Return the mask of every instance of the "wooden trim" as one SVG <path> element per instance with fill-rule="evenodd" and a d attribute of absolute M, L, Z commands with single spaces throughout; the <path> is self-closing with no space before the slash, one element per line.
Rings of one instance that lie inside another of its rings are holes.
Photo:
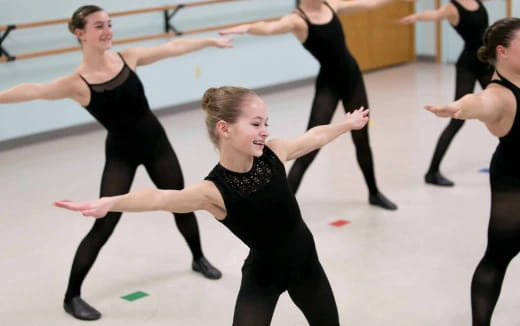
<path fill-rule="evenodd" d="M 125 11 L 109 13 L 109 16 L 114 17 L 130 15 L 146 13 L 176 9 L 180 7 L 193 7 L 211 4 L 215 4 L 228 2 L 235 1 L 241 1 L 239 0 L 209 0 L 181 5 L 183 4 L 176 5 L 164 6 L 141 9 Z M 14 24 L 17 29 L 40 27 L 49 25 L 64 24 L 69 22 L 71 20 L 68 18 L 66 19 L 59 19 L 18 24 Z M 0 25 L 0 32 L 8 29 L 8 25 Z"/>
<path fill-rule="evenodd" d="M 506 3 L 506 16 L 508 17 L 512 17 L 512 0 L 507 0 Z"/>
<path fill-rule="evenodd" d="M 80 50 L 82 49 L 78 46 L 74 47 L 70 47 L 51 50 L 30 53 L 24 54 L 16 55 L 16 60 L 27 59 L 51 55 L 66 53 Z M 178 36 L 173 32 L 171 33 L 164 33 L 152 35 L 130 38 L 118 40 L 113 41 L 113 45 L 117 45 L 122 44 L 138 42 L 151 40 L 171 37 Z M 242 22 L 224 25 L 196 29 L 184 31 L 183 30 L 182 35 L 186 35 L 197 34 L 229 28 L 239 24 L 247 24 L 257 22 L 255 21 L 245 21 L 247 22 Z M 267 22 L 277 20 L 281 17 L 276 17 L 268 19 L 261 20 Z M 4 62 L 8 61 L 6 56 L 0 57 L 0 62 Z M 230 1 L 237 1 L 235 0 L 227 0 Z"/>

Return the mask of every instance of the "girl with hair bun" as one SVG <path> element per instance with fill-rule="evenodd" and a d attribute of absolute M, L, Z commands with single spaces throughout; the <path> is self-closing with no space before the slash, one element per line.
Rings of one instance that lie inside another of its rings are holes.
<path fill-rule="evenodd" d="M 483 33 L 488 25 L 488 13 L 481 0 L 453 0 L 436 10 L 420 12 L 402 18 L 399 22 L 405 24 L 414 23 L 418 21 L 438 21 L 447 20 L 464 41 L 464 47 L 456 63 L 456 76 L 455 101 L 463 96 L 473 92 L 477 80 L 483 89 L 488 85 L 494 72 L 489 64 L 479 61 L 477 57 L 477 51 L 482 44 Z M 424 177 L 425 183 L 441 186 L 453 186 L 454 182 L 443 176 L 440 171 L 440 165 L 453 139 L 463 125 L 465 120 L 451 119 L 448 125 L 440 135 L 429 167 Z"/>
<path fill-rule="evenodd" d="M 459 100 L 447 105 L 437 106 L 430 105 L 425 108 L 440 117 L 448 117 L 458 119 L 477 119 L 483 122 L 492 134 L 499 138 L 499 143 L 492 157 L 490 165 L 491 211 L 488 229 L 488 241 L 486 250 L 474 273 L 471 288 L 471 297 L 473 326 L 489 326 L 493 312 L 499 296 L 507 266 L 520 250 L 520 153 L 519 149 L 520 142 L 520 18 L 507 18 L 499 20 L 490 26 L 484 33 L 483 45 L 478 52 L 480 57 L 496 67 L 496 71 L 490 84 L 480 93 L 466 95 Z"/>
<path fill-rule="evenodd" d="M 9 103 L 43 99 L 49 100 L 69 98 L 81 105 L 99 121 L 108 131 L 106 142 L 106 159 L 101 182 L 100 196 L 124 194 L 129 191 L 138 166 L 142 163 L 156 186 L 163 189 L 182 189 L 184 185 L 182 172 L 177 158 L 162 126 L 149 107 L 143 86 L 135 71 L 138 66 L 147 65 L 166 58 L 178 56 L 207 47 L 231 48 L 230 38 L 173 39 L 162 45 L 151 47 L 130 48 L 117 53 L 108 52 L 112 45 L 112 25 L 109 15 L 98 6 L 88 5 L 79 8 L 75 11 L 69 23 L 69 29 L 77 38 L 83 51 L 83 60 L 73 73 L 49 83 L 34 84 L 28 83 L 22 84 L 0 93 L 0 103 Z M 94 320 L 101 318 L 101 314 L 81 298 L 81 286 L 88 272 L 93 265 L 101 249 L 113 232 L 122 213 L 112 212 L 104 220 L 97 220 L 76 251 L 64 300 L 64 309 L 77 319 Z M 174 214 L 177 227 L 187 242 L 193 256 L 192 269 L 211 279 L 221 278 L 221 272 L 213 266 L 204 256 L 201 248 L 199 231 L 195 216 L 192 212 L 186 211 L 181 214 Z"/>
<path fill-rule="evenodd" d="M 201 104 L 206 113 L 206 123 L 209 137 L 219 150 L 219 161 L 203 181 L 180 190 L 149 189 L 85 202 L 56 201 L 56 206 L 81 212 L 84 216 L 103 217 L 109 212 L 166 210 L 180 213 L 206 209 L 251 249 L 242 269 L 242 280 L 236 303 L 233 321 L 234 326 L 254 326 L 269 325 L 279 296 L 286 291 L 305 316 L 311 326 L 339 326 L 338 311 L 329 282 L 318 259 L 313 237 L 303 220 L 295 196 L 288 184 L 284 163 L 302 156 L 327 144 L 344 133 L 363 128 L 368 121 L 368 110 L 361 108 L 346 114 L 342 122 L 314 127 L 295 139 L 267 139 L 269 135 L 267 111 L 263 102 L 252 90 L 239 87 L 222 87 L 206 90 Z"/>

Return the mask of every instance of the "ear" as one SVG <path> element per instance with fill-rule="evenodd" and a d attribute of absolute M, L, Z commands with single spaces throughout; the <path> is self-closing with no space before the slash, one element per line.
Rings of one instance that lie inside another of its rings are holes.
<path fill-rule="evenodd" d="M 507 49 L 502 45 L 498 45 L 496 48 L 497 57 L 499 56 L 503 56 L 507 55 Z"/>
<path fill-rule="evenodd" d="M 229 125 L 226 121 L 222 120 L 219 120 L 216 124 L 215 129 L 217 134 L 219 138 L 229 138 L 230 134 Z"/>
<path fill-rule="evenodd" d="M 78 28 L 77 27 L 74 31 L 74 35 L 75 35 L 77 39 L 81 41 L 84 34 L 85 34 L 84 31 Z"/>

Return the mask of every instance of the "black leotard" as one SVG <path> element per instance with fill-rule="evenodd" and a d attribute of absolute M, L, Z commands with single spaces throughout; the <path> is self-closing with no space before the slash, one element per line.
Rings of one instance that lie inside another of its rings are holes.
<path fill-rule="evenodd" d="M 520 143 L 520 89 L 499 74 L 501 80 L 495 80 L 491 83 L 497 83 L 508 89 L 514 94 L 516 102 L 516 111 L 512 127 L 506 136 L 500 137 L 498 145 L 493 155 L 490 165 L 491 211 L 488 232 L 488 242 L 486 251 L 474 274 L 472 284 L 472 310 L 474 326 L 489 326 L 494 308 L 497 302 L 507 267 L 520 250 L 520 153 L 519 149 Z"/>
<path fill-rule="evenodd" d="M 99 84 L 90 84 L 82 77 L 90 88 L 91 97 L 90 102 L 85 108 L 107 129 L 108 133 L 106 142 L 107 149 L 134 163 L 142 164 L 160 149 L 169 150 L 170 146 L 165 132 L 162 126 L 150 109 L 142 84 L 137 74 L 124 63 L 122 70 L 112 80 Z"/>
<path fill-rule="evenodd" d="M 237 301 L 233 325 L 268 325 L 270 321 L 279 295 L 286 290 L 305 315 L 311 325 L 339 325 L 335 301 L 327 279 L 318 260 L 313 237 L 303 220 L 294 195 L 288 185 L 284 167 L 274 152 L 266 146 L 261 157 L 255 158 L 251 170 L 245 173 L 238 173 L 228 170 L 218 163 L 206 178 L 214 183 L 223 197 L 227 214 L 222 223 L 249 247 L 250 251 L 242 270 L 243 276 L 241 288 Z"/>
<path fill-rule="evenodd" d="M 357 63 L 348 49 L 346 42 L 345 37 L 341 23 L 331 6 L 327 2 L 323 2 L 333 13 L 332 19 L 328 23 L 320 24 L 313 24 L 301 8 L 297 8 L 297 12 L 300 13 L 307 23 L 308 27 L 308 35 L 303 44 L 304 48 L 308 50 L 320 63 L 320 74 L 325 74 L 336 81 L 347 81 L 352 77 L 351 74 L 356 73 L 359 69 Z M 340 88 L 344 85 L 335 84 L 336 87 Z"/>
<path fill-rule="evenodd" d="M 482 37 L 486 29 L 489 24 L 489 20 L 487 12 L 480 0 L 476 0 L 479 6 L 476 10 L 468 10 L 461 5 L 455 0 L 451 0 L 451 2 L 457 9 L 459 16 L 459 21 L 458 25 L 452 27 L 454 28 L 464 41 L 464 48 L 471 51 L 476 51 L 482 46 L 483 42 Z"/>
<path fill-rule="evenodd" d="M 112 80 L 99 84 L 91 84 L 81 76 L 89 87 L 91 98 L 86 108 L 107 130 L 105 153 L 106 160 L 101 183 L 100 196 L 112 196 L 124 194 L 129 191 L 138 166 L 143 164 L 155 185 L 162 189 L 183 189 L 184 182 L 180 165 L 162 126 L 150 109 L 141 82 L 136 74 L 126 63 L 120 54 L 124 67 Z M 94 263 L 101 249 L 111 235 L 119 220 L 121 213 L 111 211 L 106 218 L 96 220 L 93 227 L 80 244 L 76 252 L 64 301 L 68 303 L 73 297 L 81 295 L 81 286 L 88 272 Z M 193 213 L 175 215 L 176 224 L 189 246 L 195 260 L 202 256 L 197 221 Z"/>
<path fill-rule="evenodd" d="M 361 107 L 369 108 L 368 101 L 362 75 L 357 63 L 347 48 L 341 22 L 331 6 L 325 0 L 324 4 L 332 11 L 332 19 L 324 24 L 313 24 L 301 8 L 297 8 L 296 12 L 304 19 L 308 27 L 308 35 L 303 45 L 320 63 L 320 69 L 316 80 L 315 93 L 307 129 L 320 125 L 329 124 L 340 100 L 342 101 L 345 112 L 350 112 Z M 371 148 L 369 147 L 368 125 L 360 130 L 353 130 L 351 134 L 356 148 L 356 156 L 371 195 L 379 194 L 375 178 Z M 291 168 L 288 178 L 291 188 L 296 192 L 306 171 L 318 153 L 316 150 L 296 160 Z"/>
<path fill-rule="evenodd" d="M 499 138 L 499 143 L 493 155 L 490 166 L 490 179 L 492 190 L 501 191 L 520 190 L 520 152 L 519 148 L 520 144 L 520 115 L 518 114 L 520 106 L 520 89 L 497 72 L 501 80 L 492 80 L 492 83 L 500 84 L 508 89 L 514 94 L 517 105 L 517 110 L 512 127 L 508 134 Z"/>
<path fill-rule="evenodd" d="M 465 95 L 473 92 L 476 81 L 479 81 L 481 88 L 484 89 L 492 78 L 493 70 L 489 64 L 481 62 L 477 56 L 477 51 L 483 43 L 482 39 L 484 32 L 488 25 L 488 15 L 485 6 L 478 0 L 477 1 L 479 5 L 478 9 L 471 11 L 464 8 L 455 0 L 450 0 L 459 13 L 459 22 L 457 26 L 452 26 L 464 40 L 464 47 L 456 63 L 456 81 L 455 100 L 459 99 Z M 433 174 L 439 171 L 440 164 L 446 153 L 453 139 L 463 125 L 465 121 L 458 119 L 451 119 L 448 125 L 441 134 L 437 143 L 428 172 L 429 174 Z"/>

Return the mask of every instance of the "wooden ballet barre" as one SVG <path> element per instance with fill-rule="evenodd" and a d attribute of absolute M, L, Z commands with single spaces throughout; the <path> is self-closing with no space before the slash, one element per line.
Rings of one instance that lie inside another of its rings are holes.
<path fill-rule="evenodd" d="M 193 3 L 164 6 L 141 9 L 132 10 L 109 13 L 109 17 L 114 17 L 147 13 L 160 11 L 175 10 L 183 8 L 200 6 L 205 5 L 222 3 L 236 1 L 242 1 L 240 0 L 207 0 Z M 0 25 L 0 32 L 5 31 L 9 29 L 21 29 L 39 27 L 51 25 L 62 24 L 68 23 L 71 20 L 67 18 L 65 19 L 59 19 L 20 24 Z"/>
<path fill-rule="evenodd" d="M 171 37 L 181 35 L 186 35 L 197 34 L 229 28 L 235 26 L 239 24 L 247 24 L 257 22 L 258 20 L 253 21 L 249 21 L 236 23 L 217 26 L 211 27 L 188 30 L 181 33 L 169 32 L 171 33 L 164 33 L 146 36 L 130 38 L 112 41 L 114 45 L 138 42 Z M 81 49 L 78 45 L 74 47 L 70 47 L 51 50 L 22 54 L 16 56 L 16 60 L 28 59 L 33 58 L 44 56 L 66 53 L 80 50 Z M 276 17 L 260 20 L 268 22 L 280 19 L 280 17 Z M 0 62 L 6 62 L 9 60 L 4 56 L 0 57 Z M 238 1 L 236 0 L 223 0 L 226 1 Z"/>
<path fill-rule="evenodd" d="M 59 53 L 63 53 L 62 50 L 55 50 L 45 51 L 24 55 L 12 55 L 1 45 L 13 30 L 38 27 L 61 24 L 66 24 L 71 20 L 67 19 L 54 19 L 56 20 L 51 20 L 28 23 L 3 25 L 0 25 L 0 62 L 13 61 L 19 58 L 21 59 L 44 55 L 49 55 Z M 194 7 L 212 4 L 217 4 L 241 0 L 207 0 L 185 4 L 180 4 L 132 10 L 109 13 L 110 16 L 115 17 L 139 14 L 162 11 L 164 19 L 164 29 L 165 33 L 172 31 L 179 35 L 180 33 L 171 23 L 171 19 L 183 8 Z M 77 48 L 67 48 L 65 52 L 73 51 Z"/>

